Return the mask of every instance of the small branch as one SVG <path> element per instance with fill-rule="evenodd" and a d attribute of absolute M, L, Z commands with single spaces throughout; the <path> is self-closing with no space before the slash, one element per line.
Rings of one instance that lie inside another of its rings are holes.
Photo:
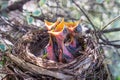
<path fill-rule="evenodd" d="M 0 13 L 4 12 L 8 12 L 16 10 L 18 10 L 22 11 L 22 6 L 27 2 L 31 0 L 22 0 L 17 2 L 16 2 L 13 4 L 1 10 L 0 9 Z"/>
<path fill-rule="evenodd" d="M 34 29 L 36 28 L 31 28 L 27 26 L 22 25 L 14 24 L 8 19 L 0 15 L 0 21 L 1 19 L 2 23 L 5 23 L 0 25 L 8 25 L 14 29 L 14 30 L 19 31 L 25 33 L 30 29 Z M 22 26 L 22 27 L 21 28 L 21 26 Z"/>
<path fill-rule="evenodd" d="M 72 76 L 66 75 L 59 72 L 51 71 L 43 68 L 29 63 L 24 61 L 24 60 L 21 59 L 9 53 L 6 53 L 7 56 L 16 64 L 24 69 L 25 69 L 34 73 L 42 75 L 46 75 L 54 77 L 61 80 L 71 80 Z"/>
<path fill-rule="evenodd" d="M 114 40 L 112 41 L 108 41 L 112 43 L 119 42 L 120 42 L 120 40 Z"/>
<path fill-rule="evenodd" d="M 88 16 L 80 6 L 73 0 L 72 0 L 75 5 L 81 10 L 90 23 L 93 27 L 94 30 L 96 31 L 95 27 L 91 20 L 90 20 Z"/>
<path fill-rule="evenodd" d="M 102 43 L 98 43 L 100 44 L 112 46 L 116 48 L 120 48 L 120 45 L 116 44 L 108 43 L 100 42 Z"/>
<path fill-rule="evenodd" d="M 116 47 L 116 48 L 120 48 L 120 44 L 115 44 L 115 42 L 119 42 L 120 40 L 118 40 L 110 41 L 105 39 L 100 36 L 100 40 L 101 38 L 102 42 L 99 42 L 99 44 L 108 45 Z"/>
<path fill-rule="evenodd" d="M 104 33 L 116 32 L 120 31 L 120 28 L 114 28 L 110 29 L 107 29 L 102 31 L 101 29 L 101 32 Z"/>
<path fill-rule="evenodd" d="M 120 18 L 120 15 L 116 17 L 104 26 L 102 29 L 103 30 L 108 27 L 108 25 L 112 24 L 112 23 Z"/>
<path fill-rule="evenodd" d="M 5 32 L 2 32 L 0 29 L 0 34 L 3 36 L 1 37 L 7 39 L 11 42 L 13 43 L 17 40 L 15 39 Z"/>
<path fill-rule="evenodd" d="M 96 30 L 97 26 L 96 28 L 95 26 L 92 22 L 88 16 L 80 6 L 73 0 L 72 0 L 75 5 L 79 8 L 88 20 L 92 26 L 94 30 L 95 33 L 93 34 L 95 37 L 97 44 L 99 42 L 99 38 L 97 34 L 96 35 Z"/>
<path fill-rule="evenodd" d="M 99 30 L 96 31 L 96 33 L 100 33 L 98 32 L 104 33 L 117 32 L 119 32 L 120 30 L 120 28 L 111 28 L 111 29 Z M 95 31 L 93 30 L 87 30 L 86 33 L 95 33 Z"/>

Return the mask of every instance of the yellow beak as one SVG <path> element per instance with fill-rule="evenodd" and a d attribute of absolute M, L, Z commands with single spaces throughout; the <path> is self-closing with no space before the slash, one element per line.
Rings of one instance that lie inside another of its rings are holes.
<path fill-rule="evenodd" d="M 59 20 L 57 18 L 57 21 L 55 23 L 47 21 L 48 20 L 44 20 L 45 24 L 45 26 L 46 26 L 48 30 L 50 30 L 58 24 L 59 24 Z"/>
<path fill-rule="evenodd" d="M 50 31 L 47 32 L 50 33 L 54 35 L 59 35 L 64 29 L 64 17 L 61 22 L 55 27 L 56 28 Z"/>
<path fill-rule="evenodd" d="M 65 22 L 66 27 L 70 30 L 72 31 L 79 25 L 80 21 L 81 20 L 74 22 Z"/>

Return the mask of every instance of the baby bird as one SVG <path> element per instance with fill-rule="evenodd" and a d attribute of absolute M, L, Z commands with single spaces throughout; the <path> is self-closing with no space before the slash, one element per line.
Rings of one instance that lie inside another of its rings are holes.
<path fill-rule="evenodd" d="M 70 37 L 68 37 L 69 39 L 70 40 L 65 42 L 66 46 L 66 48 L 67 48 L 69 52 L 71 52 L 74 57 L 78 56 L 79 55 L 75 54 L 76 50 L 80 45 L 79 44 L 78 38 L 79 34 L 82 30 L 80 24 L 80 19 L 79 21 L 73 22 L 66 22 L 65 24 L 69 32 L 68 36 Z"/>
<path fill-rule="evenodd" d="M 45 24 L 48 30 L 48 32 L 50 36 L 49 42 L 47 46 L 46 45 L 46 49 L 48 56 L 47 55 L 48 59 L 55 61 L 62 62 L 70 62 L 75 58 L 77 54 L 75 52 L 77 48 L 79 45 L 78 46 L 79 41 L 78 41 L 76 36 L 79 35 L 75 33 L 80 33 L 81 31 L 81 26 L 79 25 L 80 21 L 81 20 L 74 22 L 64 22 L 64 18 L 60 21 L 58 18 L 57 21 L 55 23 L 49 22 L 45 20 Z"/>
<path fill-rule="evenodd" d="M 47 57 L 49 60 L 58 61 L 58 58 L 57 60 L 58 56 L 58 52 L 57 49 L 58 51 L 58 46 L 55 40 L 55 37 L 50 34 L 49 35 L 49 40 L 48 44 L 45 49 L 46 54 L 47 52 Z M 59 22 L 59 21 L 58 19 L 55 23 L 51 22 L 48 22 L 46 19 L 45 21 L 45 26 L 47 27 L 48 31 L 55 27 L 56 27 L 56 26 Z"/>
<path fill-rule="evenodd" d="M 59 19 L 56 19 L 58 20 L 54 23 L 52 22 L 47 22 L 49 21 L 45 20 L 44 19 L 45 25 L 46 26 L 48 30 L 52 30 L 51 29 L 56 27 L 57 25 L 58 23 L 59 25 Z"/>
<path fill-rule="evenodd" d="M 64 19 L 62 19 L 62 21 L 53 29 L 47 32 L 50 34 L 54 36 L 55 36 L 56 39 L 58 44 L 59 52 L 59 61 L 62 62 L 65 60 L 67 62 L 69 62 L 73 60 L 73 56 L 72 55 L 67 49 L 64 43 L 64 39 L 66 38 L 66 33 L 63 32 L 65 32 L 64 29 L 65 31 Z"/>

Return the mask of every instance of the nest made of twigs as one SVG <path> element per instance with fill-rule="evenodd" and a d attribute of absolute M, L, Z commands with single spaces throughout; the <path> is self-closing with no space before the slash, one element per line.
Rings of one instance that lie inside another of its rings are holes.
<path fill-rule="evenodd" d="M 40 30 L 36 31 L 29 32 L 24 36 L 21 39 L 17 44 L 15 49 L 14 50 L 14 54 L 12 51 L 12 54 L 8 54 L 8 55 L 13 62 L 13 65 L 17 67 L 14 68 L 17 68 L 19 73 L 19 69 L 21 73 L 22 74 L 26 75 L 34 80 L 35 79 L 45 79 L 43 80 L 50 79 L 54 79 L 71 80 L 107 80 L 107 75 L 106 71 L 102 62 L 103 61 L 103 57 L 101 53 L 99 51 L 99 46 L 91 36 L 86 36 L 84 35 L 80 36 L 81 44 L 84 46 L 82 51 L 80 51 L 82 54 L 74 59 L 72 62 L 68 63 L 62 63 L 56 62 L 49 60 L 42 58 L 44 57 L 39 56 L 35 56 L 35 53 L 37 53 L 41 51 L 48 43 L 49 39 L 49 34 L 44 30 Z M 17 76 L 21 77 L 22 76 L 17 73 Z M 14 73 L 16 73 L 15 70 Z"/>

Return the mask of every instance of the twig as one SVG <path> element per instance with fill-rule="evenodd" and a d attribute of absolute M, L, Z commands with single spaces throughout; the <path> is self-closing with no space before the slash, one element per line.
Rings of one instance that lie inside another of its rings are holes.
<path fill-rule="evenodd" d="M 120 42 L 120 40 L 114 40 L 112 41 L 108 41 L 112 43 L 119 42 Z"/>
<path fill-rule="evenodd" d="M 96 30 L 94 25 L 88 16 L 80 6 L 73 0 L 72 0 L 75 5 L 81 10 L 90 23 L 93 27 L 93 28 L 96 32 Z"/>
<path fill-rule="evenodd" d="M 8 18 L 6 18 L 0 15 L 0 20 L 3 21 L 4 23 L 3 25 L 8 25 L 13 28 L 14 30 L 19 31 L 25 33 L 28 31 L 28 29 L 30 29 L 30 27 L 22 25 L 21 26 L 17 24 L 14 24 Z M 34 29 L 33 27 L 32 29 Z M 23 26 L 21 27 L 21 26 Z"/>
<path fill-rule="evenodd" d="M 107 26 L 108 28 L 108 24 L 109 25 L 120 18 L 120 15 L 116 17 L 104 26 L 102 29 L 103 31 Z"/>
<path fill-rule="evenodd" d="M 120 28 L 112 28 L 112 29 L 100 30 L 103 34 L 104 33 L 116 32 L 120 31 Z"/>
<path fill-rule="evenodd" d="M 98 43 L 100 44 L 112 46 L 116 48 L 120 48 L 120 45 L 116 44 L 108 43 L 100 42 L 102 43 Z"/>
<path fill-rule="evenodd" d="M 16 66 L 21 66 L 21 67 L 34 73 L 39 74 L 45 75 L 52 76 L 58 79 L 65 80 L 69 80 L 73 77 L 72 76 L 66 75 L 59 72 L 55 72 L 45 69 L 41 67 L 39 67 L 37 66 L 24 61 L 24 60 L 21 59 L 9 53 L 5 54 L 16 64 L 18 65 Z"/>
<path fill-rule="evenodd" d="M 13 4 L 7 7 L 2 9 L 1 11 L 0 9 L 0 13 L 4 12 L 8 12 L 16 10 L 18 10 L 22 11 L 22 6 L 27 2 L 31 0 L 22 0 L 17 2 L 16 2 Z"/>
<path fill-rule="evenodd" d="M 120 28 L 111 28 L 111 29 L 99 30 L 96 31 L 96 33 L 100 33 L 98 32 L 104 33 L 117 32 L 119 32 L 120 30 Z M 89 30 L 85 32 L 88 33 L 92 33 L 90 32 L 95 33 L 95 31 L 93 30 Z"/>
<path fill-rule="evenodd" d="M 95 37 L 97 43 L 99 43 L 99 38 L 97 34 L 96 35 L 96 30 L 97 26 L 95 29 L 95 26 L 92 22 L 88 16 L 80 6 L 73 0 L 72 0 L 75 5 L 79 8 L 88 20 L 92 26 L 94 30 L 95 34 L 93 34 Z"/>

